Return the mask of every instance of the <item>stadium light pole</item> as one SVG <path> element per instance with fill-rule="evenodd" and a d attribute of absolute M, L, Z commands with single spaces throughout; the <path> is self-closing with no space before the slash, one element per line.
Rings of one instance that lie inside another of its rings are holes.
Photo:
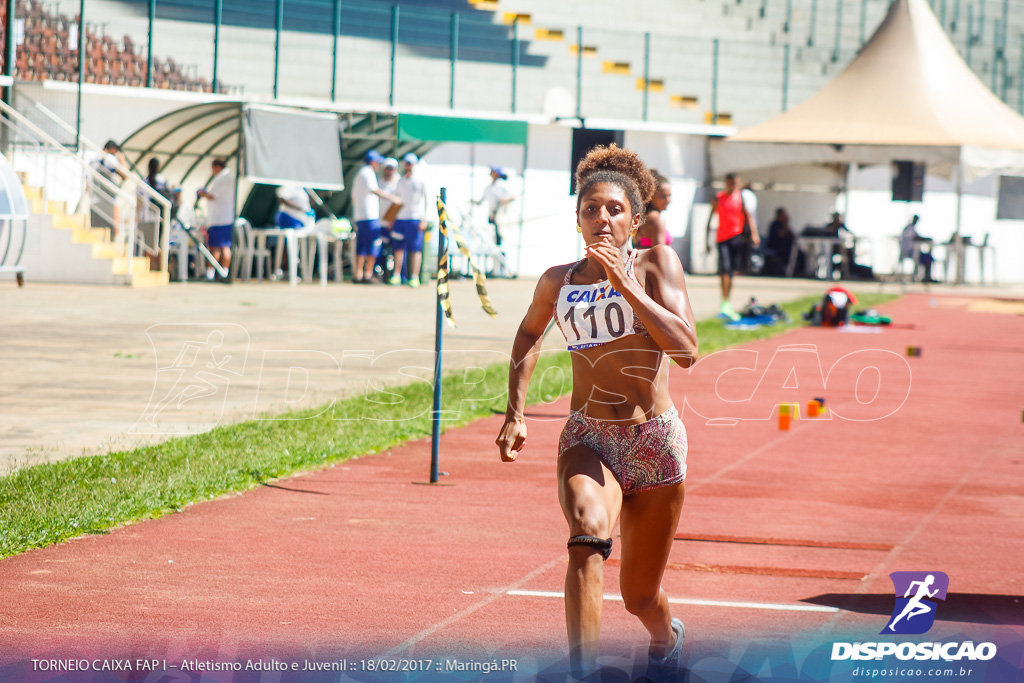
<path fill-rule="evenodd" d="M 223 0 L 215 0 L 214 15 L 213 65 L 212 78 L 212 90 L 215 95 L 219 89 L 219 50 L 220 34 L 223 12 Z"/>
<path fill-rule="evenodd" d="M 147 51 L 147 69 L 146 86 L 152 88 L 153 84 L 154 53 L 153 48 L 156 0 L 149 0 L 148 7 Z"/>

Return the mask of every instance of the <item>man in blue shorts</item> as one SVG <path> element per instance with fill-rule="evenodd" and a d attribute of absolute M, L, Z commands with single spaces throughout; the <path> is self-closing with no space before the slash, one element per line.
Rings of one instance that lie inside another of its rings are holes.
<path fill-rule="evenodd" d="M 213 257 L 226 269 L 230 270 L 231 252 L 234 224 L 236 218 L 235 203 L 235 185 L 234 178 L 224 159 L 217 158 L 212 161 L 213 178 L 206 187 L 198 191 L 199 196 L 207 199 L 207 224 L 208 246 Z M 206 277 L 209 281 L 214 279 L 214 271 L 212 267 L 207 269 Z M 229 277 L 223 279 L 229 282 Z"/>
<path fill-rule="evenodd" d="M 356 248 L 356 265 L 353 280 L 354 284 L 369 284 L 374 282 L 373 277 L 375 263 L 381 248 L 380 199 L 384 199 L 395 203 L 399 202 L 398 198 L 383 191 L 379 187 L 376 173 L 385 158 L 376 151 L 371 149 L 365 156 L 365 165 L 357 174 L 353 183 L 352 192 L 353 217 L 357 227 Z"/>
<path fill-rule="evenodd" d="M 427 202 L 426 184 L 415 170 L 419 160 L 415 154 L 409 153 L 403 159 L 404 169 L 402 177 L 398 180 L 397 193 L 402 205 L 392 228 L 391 238 L 395 261 L 394 273 L 388 283 L 393 286 L 402 283 L 402 267 L 408 253 L 408 273 L 405 280 L 410 287 L 420 286 L 419 276 L 422 254 L 424 232 L 426 228 Z"/>

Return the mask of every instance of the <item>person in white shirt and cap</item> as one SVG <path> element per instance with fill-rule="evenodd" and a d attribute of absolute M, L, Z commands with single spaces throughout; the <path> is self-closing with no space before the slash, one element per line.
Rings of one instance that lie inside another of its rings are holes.
<path fill-rule="evenodd" d="M 500 247 L 502 239 L 498 220 L 502 209 L 513 200 L 513 195 L 507 183 L 507 175 L 501 166 L 490 166 L 490 174 L 493 182 L 485 188 L 483 195 L 475 204 L 487 202 L 488 210 L 488 221 L 495 229 L 495 244 Z"/>
<path fill-rule="evenodd" d="M 353 182 L 352 193 L 353 217 L 357 227 L 356 244 L 356 266 L 353 280 L 355 284 L 372 284 L 375 262 L 381 251 L 380 199 L 397 203 L 397 198 L 379 188 L 376 172 L 385 159 L 377 150 L 370 150 L 365 157 L 366 164 L 357 174 Z"/>
<path fill-rule="evenodd" d="M 422 258 L 423 238 L 427 225 L 428 197 L 425 183 L 416 171 L 419 160 L 415 154 L 409 153 L 403 157 L 403 176 L 398 180 L 397 193 L 402 205 L 392 228 L 391 239 L 395 262 L 394 273 L 388 283 L 392 285 L 399 285 L 403 281 L 402 268 L 408 253 L 408 273 L 405 282 L 412 287 L 420 286 L 419 273 Z"/>

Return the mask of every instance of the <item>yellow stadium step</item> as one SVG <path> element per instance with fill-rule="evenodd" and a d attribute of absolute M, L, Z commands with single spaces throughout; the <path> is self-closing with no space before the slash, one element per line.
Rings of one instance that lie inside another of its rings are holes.
<path fill-rule="evenodd" d="M 67 201 L 54 201 L 52 200 L 47 202 L 46 209 L 49 214 L 56 215 L 67 214 Z"/>
<path fill-rule="evenodd" d="M 23 184 L 23 190 L 27 199 L 29 200 L 38 199 L 42 199 L 42 188 L 38 187 L 30 186 Z"/>
<path fill-rule="evenodd" d="M 142 273 L 134 273 L 131 285 L 134 287 L 148 287 L 165 286 L 169 284 L 169 273 L 165 271 L 149 271 Z"/>
<path fill-rule="evenodd" d="M 109 242 L 110 232 L 108 229 L 100 228 L 84 228 L 78 224 L 70 228 L 72 232 L 72 243 L 88 244 Z"/>
<path fill-rule="evenodd" d="M 91 229 L 89 218 L 79 214 L 65 214 L 57 214 L 53 215 L 53 225 L 58 228 L 71 229 L 77 228 L 82 229 Z"/>
<path fill-rule="evenodd" d="M 92 244 L 92 257 L 95 259 L 115 259 L 124 259 L 124 251 L 122 247 L 109 242 L 96 242 Z M 127 271 L 123 270 L 114 270 L 113 272 L 117 274 L 122 274 Z"/>

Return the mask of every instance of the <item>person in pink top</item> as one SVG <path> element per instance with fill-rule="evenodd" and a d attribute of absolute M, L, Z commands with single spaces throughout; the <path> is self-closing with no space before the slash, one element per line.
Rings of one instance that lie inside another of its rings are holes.
<path fill-rule="evenodd" d="M 716 238 L 719 260 L 718 270 L 722 294 L 721 313 L 733 320 L 739 320 L 740 316 L 734 311 L 729 302 L 733 278 L 743 270 L 743 258 L 745 247 L 743 232 L 748 220 L 752 227 L 751 236 L 754 247 L 760 245 L 760 239 L 756 226 L 756 219 L 750 215 L 743 201 L 740 180 L 736 174 L 730 173 L 725 176 L 725 189 L 712 200 L 712 208 L 707 227 L 707 251 L 711 252 L 711 227 L 712 217 L 717 214 L 719 219 Z"/>
<path fill-rule="evenodd" d="M 668 246 L 672 243 L 673 239 L 667 228 L 663 215 L 671 200 L 671 187 L 668 179 L 652 168 L 651 173 L 655 180 L 657 189 L 651 200 L 646 206 L 646 218 L 639 230 L 639 248 L 647 248 L 661 244 Z"/>

